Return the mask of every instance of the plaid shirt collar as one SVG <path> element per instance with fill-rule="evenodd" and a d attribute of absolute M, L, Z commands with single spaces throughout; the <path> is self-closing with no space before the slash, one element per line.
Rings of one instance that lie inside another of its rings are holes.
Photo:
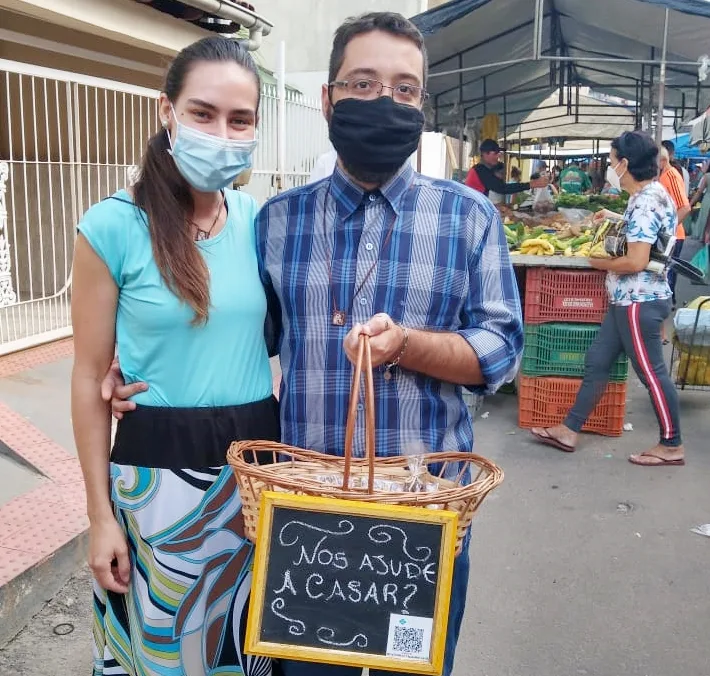
<path fill-rule="evenodd" d="M 356 184 L 342 169 L 337 163 L 330 182 L 330 194 L 337 206 L 339 217 L 343 219 L 349 218 L 361 204 L 366 193 L 364 189 Z M 414 177 L 414 170 L 408 160 L 387 183 L 377 190 L 389 203 L 396 214 L 399 215 L 402 198 L 410 186 Z"/>

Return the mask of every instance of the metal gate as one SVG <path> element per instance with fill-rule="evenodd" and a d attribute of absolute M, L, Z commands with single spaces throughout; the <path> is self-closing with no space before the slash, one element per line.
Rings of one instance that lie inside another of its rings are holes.
<path fill-rule="evenodd" d="M 88 207 L 130 183 L 148 139 L 159 127 L 156 90 L 0 59 L 0 355 L 70 335 L 71 264 L 76 224 Z M 290 91 L 280 97 L 275 85 L 263 85 L 259 139 L 251 182 L 244 188 L 262 202 L 283 188 L 304 184 L 316 158 L 327 146 L 326 128 L 318 104 Z M 285 114 L 284 167 L 278 167 L 278 113 L 280 101 Z"/>

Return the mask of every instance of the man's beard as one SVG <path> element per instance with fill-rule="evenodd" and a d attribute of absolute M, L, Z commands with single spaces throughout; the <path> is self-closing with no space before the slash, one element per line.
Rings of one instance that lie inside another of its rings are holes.
<path fill-rule="evenodd" d="M 360 167 L 348 162 L 343 158 L 339 156 L 343 166 L 349 175 L 357 181 L 364 184 L 369 184 L 384 185 L 399 171 L 399 167 L 393 170 L 383 171 L 374 171 Z"/>

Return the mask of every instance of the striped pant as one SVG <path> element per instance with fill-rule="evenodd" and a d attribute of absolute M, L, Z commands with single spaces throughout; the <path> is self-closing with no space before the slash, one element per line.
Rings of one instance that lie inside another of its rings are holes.
<path fill-rule="evenodd" d="M 612 305 L 604 319 L 597 337 L 586 354 L 584 379 L 574 405 L 568 414 L 564 424 L 573 431 L 579 432 L 602 396 L 606 387 L 611 369 L 620 354 L 626 353 L 630 359 L 637 375 L 649 393 L 660 429 L 660 443 L 665 446 L 676 447 L 682 444 L 680 427 L 678 394 L 671 380 L 662 352 L 661 325 L 671 312 L 671 299 L 664 299 L 622 306 Z"/>

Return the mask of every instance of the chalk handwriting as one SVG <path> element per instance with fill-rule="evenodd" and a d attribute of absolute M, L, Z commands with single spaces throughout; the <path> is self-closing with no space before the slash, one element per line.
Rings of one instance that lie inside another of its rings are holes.
<path fill-rule="evenodd" d="M 271 603 L 271 610 L 276 616 L 290 623 L 288 628 L 289 633 L 295 636 L 299 636 L 305 633 L 306 626 L 302 621 L 288 617 L 278 611 L 284 609 L 286 604 L 283 598 L 278 597 Z"/>
<path fill-rule="evenodd" d="M 335 568 L 342 570 L 348 567 L 348 563 L 344 551 L 334 553 L 322 546 L 325 541 L 328 537 L 327 533 L 319 540 L 309 556 L 305 546 L 301 543 L 300 557 L 292 562 L 295 566 L 299 566 L 304 562 L 309 565 L 313 565 L 316 561 L 323 566 L 328 566 L 332 564 Z"/>
<path fill-rule="evenodd" d="M 408 603 L 414 596 L 418 592 L 418 587 L 412 583 L 405 585 L 404 590 L 412 589 L 412 590 L 408 596 L 404 599 L 403 604 L 403 608 L 405 612 L 408 612 Z"/>
<path fill-rule="evenodd" d="M 371 541 L 377 544 L 384 544 L 392 541 L 393 537 L 388 531 L 391 530 L 396 531 L 401 534 L 403 541 L 402 545 L 403 551 L 407 557 L 413 561 L 420 562 L 425 562 L 431 557 L 432 553 L 431 547 L 421 546 L 414 548 L 419 555 L 418 557 L 409 552 L 407 548 L 408 540 L 407 535 L 403 529 L 389 524 L 379 524 L 370 528 L 368 532 L 368 536 Z"/>
<path fill-rule="evenodd" d="M 354 529 L 353 523 L 345 519 L 341 519 L 338 524 L 339 531 L 330 530 L 301 521 L 296 520 L 290 521 L 283 526 L 279 533 L 279 541 L 281 545 L 286 547 L 295 545 L 299 539 L 299 534 L 297 533 L 294 535 L 292 540 L 284 540 L 285 532 L 293 526 L 300 526 L 304 528 L 329 535 L 335 535 L 337 536 L 350 534 Z"/>
<path fill-rule="evenodd" d="M 320 627 L 316 633 L 318 640 L 328 645 L 339 647 L 348 647 L 354 645 L 361 648 L 367 647 L 368 643 L 367 637 L 363 634 L 356 634 L 351 640 L 343 642 L 334 641 L 335 635 L 335 631 L 327 627 Z"/>
<path fill-rule="evenodd" d="M 282 586 L 280 589 L 274 591 L 275 594 L 282 594 L 286 590 L 290 591 L 294 597 L 297 595 L 296 590 L 293 584 L 291 577 L 291 573 L 289 569 L 287 569 L 284 574 L 284 578 Z"/>

